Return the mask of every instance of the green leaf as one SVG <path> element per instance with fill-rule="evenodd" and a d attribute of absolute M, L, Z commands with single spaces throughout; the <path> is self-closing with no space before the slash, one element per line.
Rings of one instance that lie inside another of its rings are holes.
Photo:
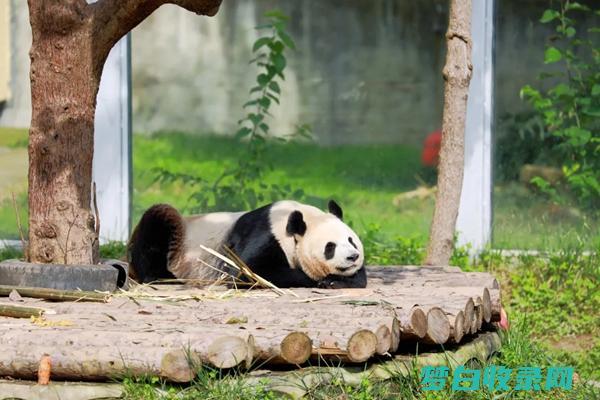
<path fill-rule="evenodd" d="M 562 53 L 557 48 L 553 47 L 550 47 L 546 49 L 544 58 L 544 62 L 547 64 L 554 63 L 560 61 L 562 58 Z"/>
<path fill-rule="evenodd" d="M 575 95 L 574 90 L 564 83 L 560 83 L 554 87 L 550 92 L 558 96 L 564 96 Z"/>
<path fill-rule="evenodd" d="M 565 31 L 565 35 L 569 38 L 572 38 L 576 33 L 576 32 L 575 28 L 570 26 L 571 27 L 567 27 Z"/>
<path fill-rule="evenodd" d="M 257 77 L 257 83 L 262 87 L 266 86 L 270 80 L 270 78 L 268 75 L 264 74 L 259 74 Z"/>
<path fill-rule="evenodd" d="M 541 97 L 540 92 L 529 85 L 525 85 L 521 90 L 520 92 L 520 96 L 523 100 L 524 98 L 531 99 L 538 99 Z"/>
<path fill-rule="evenodd" d="M 288 48 L 292 49 L 292 50 L 296 48 L 295 44 L 293 40 L 286 32 L 282 30 L 278 30 L 278 35 L 281 40 Z"/>
<path fill-rule="evenodd" d="M 600 107 L 597 107 L 591 106 L 583 109 L 582 112 L 587 115 L 593 117 L 600 118 Z"/>
<path fill-rule="evenodd" d="M 269 129 L 269 126 L 265 123 L 264 122 L 260 124 L 259 123 L 259 127 L 265 134 L 268 133 Z"/>
<path fill-rule="evenodd" d="M 592 96 L 599 96 L 600 94 L 600 84 L 594 84 L 591 91 Z"/>
<path fill-rule="evenodd" d="M 567 139 L 570 144 L 574 146 L 580 146 L 584 145 L 589 142 L 592 136 L 591 132 L 589 130 L 583 129 L 575 126 L 565 129 L 563 134 Z"/>
<path fill-rule="evenodd" d="M 266 95 L 278 104 L 280 104 L 280 102 L 278 98 L 270 93 L 266 93 L 268 94 Z"/>
<path fill-rule="evenodd" d="M 251 129 L 250 129 L 246 127 L 242 127 L 236 132 L 235 137 L 236 139 L 240 139 L 246 136 L 247 136 L 252 132 Z"/>
<path fill-rule="evenodd" d="M 266 45 L 268 45 L 272 42 L 272 38 L 268 37 L 261 37 L 255 41 L 252 50 L 252 52 L 256 52 L 258 50 L 262 47 Z"/>
<path fill-rule="evenodd" d="M 284 49 L 284 44 L 280 41 L 274 41 L 273 43 L 269 45 L 270 49 L 275 53 L 282 53 Z"/>
<path fill-rule="evenodd" d="M 265 109 L 268 109 L 269 107 L 271 102 L 269 98 L 265 97 L 261 97 L 263 98 L 258 99 L 258 102 L 261 107 Z"/>
<path fill-rule="evenodd" d="M 285 69 L 286 65 L 286 58 L 281 54 L 272 54 L 271 56 L 271 60 L 275 69 L 276 72 L 279 73 L 283 71 Z"/>
<path fill-rule="evenodd" d="M 249 106 L 256 105 L 258 102 L 258 100 L 253 100 L 246 102 L 243 106 L 243 108 L 245 108 Z"/>
<path fill-rule="evenodd" d="M 539 22 L 546 23 L 550 22 L 559 17 L 559 12 L 555 10 L 547 9 L 549 10 L 545 10 Z"/>
<path fill-rule="evenodd" d="M 278 83 L 274 81 L 272 81 L 269 85 L 269 89 L 278 94 L 280 94 L 280 88 Z"/>
<path fill-rule="evenodd" d="M 264 13 L 264 16 L 268 18 L 273 18 L 285 21 L 289 19 L 290 18 L 281 11 L 277 9 L 273 9 L 275 10 L 270 10 Z"/>
<path fill-rule="evenodd" d="M 573 10 L 588 11 L 590 10 L 589 7 L 588 7 L 577 2 L 567 2 L 565 9 L 568 10 Z"/>

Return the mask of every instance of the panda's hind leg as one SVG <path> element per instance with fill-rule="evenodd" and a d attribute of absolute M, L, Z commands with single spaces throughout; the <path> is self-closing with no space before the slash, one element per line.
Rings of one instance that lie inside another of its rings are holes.
<path fill-rule="evenodd" d="M 166 204 L 159 204 L 153 206 L 146 211 L 135 228 L 128 244 L 128 258 L 132 277 L 139 282 L 145 283 L 161 279 L 175 278 L 168 268 L 169 257 L 173 258 L 181 249 L 185 232 L 182 217 L 176 209 Z"/>

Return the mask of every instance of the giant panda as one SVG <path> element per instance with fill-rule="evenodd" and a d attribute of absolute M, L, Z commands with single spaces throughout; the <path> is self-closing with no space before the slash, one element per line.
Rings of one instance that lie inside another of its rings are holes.
<path fill-rule="evenodd" d="M 226 248 L 231 250 L 258 275 L 279 287 L 362 288 L 366 286 L 363 245 L 354 231 L 343 222 L 343 211 L 337 203 L 330 200 L 327 213 L 313 206 L 287 200 L 273 203 L 248 212 L 222 212 L 186 217 L 182 217 L 176 209 L 166 204 L 154 205 L 143 214 L 128 243 L 128 258 L 132 277 L 140 282 L 148 282 L 166 278 L 188 279 L 200 284 L 212 282 L 224 273 L 237 275 L 226 263 L 202 249 L 200 245 L 213 249 L 222 254 Z"/>

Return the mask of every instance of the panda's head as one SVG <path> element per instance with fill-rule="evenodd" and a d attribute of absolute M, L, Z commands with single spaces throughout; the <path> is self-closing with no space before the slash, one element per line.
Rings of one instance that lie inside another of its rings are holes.
<path fill-rule="evenodd" d="M 329 275 L 336 275 L 349 276 L 354 274 L 363 266 L 364 258 L 363 245 L 354 231 L 343 222 L 343 211 L 336 202 L 330 201 L 328 206 L 329 213 L 302 212 L 307 210 L 300 209 L 292 211 L 289 215 L 287 222 L 286 231 L 288 235 L 293 236 L 295 244 L 295 259 L 304 272 L 314 280 L 320 280 Z"/>

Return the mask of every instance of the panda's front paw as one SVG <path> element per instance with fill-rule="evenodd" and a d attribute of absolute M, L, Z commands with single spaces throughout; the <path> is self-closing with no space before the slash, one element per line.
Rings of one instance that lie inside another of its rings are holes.
<path fill-rule="evenodd" d="M 337 289 L 347 287 L 347 285 L 342 281 L 338 279 L 331 277 L 326 277 L 317 283 L 318 288 L 327 289 Z"/>

